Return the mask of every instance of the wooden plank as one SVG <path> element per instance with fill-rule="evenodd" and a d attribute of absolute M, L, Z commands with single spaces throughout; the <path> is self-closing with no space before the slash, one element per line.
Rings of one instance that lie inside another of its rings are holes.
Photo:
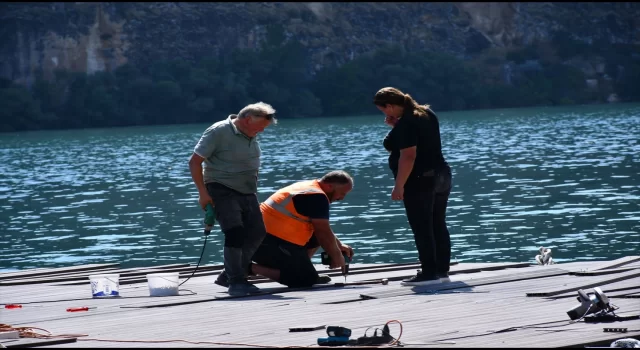
<path fill-rule="evenodd" d="M 1 330 L 2 328 L 1 326 L 0 329 L 0 340 L 7 339 L 20 339 L 19 332 L 15 330 L 9 331 L 5 331 Z"/>
<path fill-rule="evenodd" d="M 0 344 L 7 348 L 25 348 L 45 346 L 51 345 L 75 343 L 77 340 L 77 338 L 19 338 L 21 339 L 0 340 Z"/>
<path fill-rule="evenodd" d="M 311 323 L 312 320 L 330 325 L 341 324 L 353 329 L 359 337 L 370 326 L 381 326 L 388 319 L 400 318 L 404 325 L 403 339 L 408 343 L 415 342 L 418 336 L 430 339 L 423 335 L 429 324 L 437 323 L 441 333 L 447 327 L 456 327 L 460 329 L 467 325 L 479 333 L 525 323 L 534 323 L 550 319 L 548 313 L 535 313 L 542 307 L 554 309 L 553 305 L 542 306 L 540 299 L 530 299 L 523 303 L 519 302 L 524 296 L 511 300 L 502 300 L 498 303 L 479 301 L 475 303 L 457 296 L 429 304 L 431 318 L 425 314 L 417 298 L 407 298 L 398 303 L 387 301 L 369 307 L 375 300 L 367 301 L 367 307 L 342 305 L 338 308 L 312 308 L 290 305 L 282 308 L 272 307 L 264 310 L 265 300 L 257 300 L 254 304 L 242 302 L 225 303 L 217 308 L 207 305 L 193 305 L 171 310 L 154 309 L 152 313 L 134 311 L 111 316 L 128 323 L 117 329 L 101 330 L 101 336 L 92 338 L 148 340 L 176 339 L 180 338 L 199 342 L 198 333 L 205 333 L 209 340 L 233 343 L 243 342 L 266 345 L 295 346 L 303 346 L 313 343 L 317 337 L 323 336 L 322 331 L 297 338 L 287 336 L 286 331 L 292 326 Z M 225 320 L 216 324 L 216 334 L 224 334 L 219 337 L 213 337 L 211 330 L 207 332 L 196 316 L 199 310 L 206 310 L 215 316 L 215 320 Z M 138 324 L 150 319 L 162 319 L 172 316 L 175 320 L 169 328 L 161 322 L 146 324 L 144 328 Z M 243 314 L 246 328 L 246 313 L 251 313 L 251 319 L 261 326 L 248 329 L 242 328 Z M 521 331 L 510 333 L 498 333 L 491 340 L 498 343 L 512 335 L 522 335 Z M 472 346 L 480 342 L 482 338 L 457 339 L 458 345 Z M 523 310 L 519 315 L 521 323 L 515 323 L 503 316 L 515 313 L 520 306 Z M 574 340 L 561 336 L 551 336 L 546 340 L 567 344 Z M 95 343 L 83 341 L 83 346 L 115 346 L 118 344 L 106 342 Z M 79 319 L 72 324 L 68 320 L 57 322 L 68 327 L 80 326 Z M 83 329 L 67 328 L 77 332 L 88 333 Z M 454 315 L 465 308 L 471 309 L 466 313 Z M 427 318 L 423 324 L 412 319 Z M 496 299 L 501 297 L 488 294 L 486 298 Z M 83 324 L 90 322 L 91 316 L 82 320 Z M 448 317 L 446 326 L 441 319 L 442 316 Z M 501 325 L 497 320 L 503 320 L 508 325 Z M 392 328 L 393 334 L 397 335 L 397 328 Z M 456 304 L 460 304 L 460 308 L 452 309 Z M 46 329 L 56 329 L 49 324 Z M 122 329 L 130 329 L 126 333 L 122 333 Z M 515 343 L 507 341 L 507 346 Z M 183 344 L 174 343 L 176 347 Z M 189 313 L 195 316 L 189 318 Z"/>
<path fill-rule="evenodd" d="M 193 273 L 193 277 L 212 276 L 217 276 L 223 268 L 221 264 L 220 266 L 200 267 L 198 269 L 194 274 L 191 268 L 187 271 L 183 271 L 179 269 L 172 271 L 165 271 L 168 272 L 180 272 L 180 278 L 183 279 L 189 278 Z M 125 285 L 137 283 L 146 283 L 146 273 L 152 273 L 157 271 L 148 270 L 143 271 L 136 271 L 136 273 L 124 274 L 124 278 L 122 275 L 119 281 L 121 285 Z M 355 275 L 363 273 L 367 273 L 371 269 L 386 269 L 392 271 L 402 268 L 391 266 L 376 267 L 367 266 L 354 268 L 356 272 L 350 273 Z M 250 276 L 249 279 L 252 283 L 266 283 L 271 282 L 271 280 L 258 276 Z M 330 276 L 341 276 L 341 272 L 338 270 L 320 270 L 317 272 L 321 274 L 326 274 Z M 84 283 L 84 281 L 64 281 L 56 284 L 60 285 L 80 285 Z M 407 264 L 410 268 L 414 264 Z"/>
<path fill-rule="evenodd" d="M 349 276 L 355 275 L 366 274 L 370 273 L 374 271 L 379 272 L 386 272 L 406 270 L 412 270 L 421 266 L 418 264 L 409 263 L 405 264 L 395 264 L 376 266 L 355 267 L 349 270 Z M 155 272 L 156 271 L 149 271 L 139 272 L 133 274 L 129 274 L 130 278 L 127 276 L 121 276 L 119 281 L 120 285 L 125 285 L 137 283 L 146 283 L 147 279 L 143 274 Z M 218 275 L 222 269 L 222 267 L 214 270 L 206 270 L 202 271 L 200 267 L 194 275 L 194 277 Z M 331 277 L 341 277 L 342 273 L 338 270 L 318 269 L 318 274 L 325 274 Z M 248 280 L 255 284 L 268 283 L 272 282 L 271 280 L 260 276 L 250 276 Z M 81 285 L 86 281 L 64 281 L 59 284 L 61 285 Z M 190 277 L 193 271 L 189 271 L 179 275 L 181 279 Z M 530 265 L 527 263 L 518 263 L 517 266 Z M 458 262 L 454 262 L 450 266 L 457 266 Z M 407 278 L 410 275 L 407 275 L 401 278 Z M 0 286 L 3 286 L 2 282 L 0 282 Z"/>
<path fill-rule="evenodd" d="M 581 347 L 587 348 L 600 347 L 609 349 L 613 349 L 610 345 L 615 341 L 624 338 L 628 338 L 630 337 L 629 333 L 618 333 L 620 334 L 612 333 L 607 333 L 603 332 L 604 334 L 601 339 L 595 340 L 579 341 L 573 344 L 565 346 L 560 346 L 557 348 L 576 348 Z M 637 337 L 640 333 L 640 332 L 635 332 Z"/>
<path fill-rule="evenodd" d="M 103 269 L 81 272 L 75 272 L 63 274 L 56 274 L 49 276 L 25 277 L 23 278 L 9 279 L 0 281 L 0 286 L 6 286 L 25 285 L 32 284 L 47 283 L 51 281 L 56 281 L 77 280 L 81 279 L 86 280 L 89 275 L 96 274 L 111 274 L 119 270 L 116 268 L 107 268 Z"/>
<path fill-rule="evenodd" d="M 270 287 L 262 288 L 260 293 L 237 296 L 232 296 L 223 291 L 212 297 L 208 296 L 200 299 L 196 299 L 175 301 L 162 301 L 140 305 L 122 306 L 120 308 L 150 308 L 176 306 L 214 301 L 234 299 L 247 299 L 270 295 L 302 291 L 325 289 L 334 288 L 342 288 L 354 285 L 363 285 L 357 281 L 352 284 L 346 284 L 342 283 L 338 284 L 320 284 L 309 287 L 290 288 L 285 286 Z M 374 284 L 380 284 L 379 281 Z"/>
<path fill-rule="evenodd" d="M 154 273 L 158 273 L 179 272 L 179 279 L 185 279 L 192 275 L 194 267 L 190 267 L 186 268 L 181 268 L 153 269 L 140 270 L 132 272 L 120 273 L 119 285 L 126 285 L 138 283 L 146 283 L 147 279 L 146 274 Z M 206 268 L 202 271 L 200 267 L 193 277 L 200 276 L 218 275 L 222 269 L 214 268 Z M 80 280 L 62 281 L 56 281 L 54 285 L 81 285 L 85 283 L 85 279 L 78 279 Z"/>
<path fill-rule="evenodd" d="M 638 294 L 640 294 L 640 287 L 636 287 L 638 288 L 623 291 L 611 292 L 604 292 L 606 296 L 612 298 L 628 296 L 632 296 Z"/>
<path fill-rule="evenodd" d="M 622 258 L 621 258 L 611 261 L 603 263 L 589 270 L 595 271 L 616 268 L 631 263 L 640 261 L 640 256 L 627 256 Z"/>
<path fill-rule="evenodd" d="M 604 269 L 589 271 L 574 271 L 570 272 L 571 275 L 580 276 L 597 276 L 617 273 L 629 271 L 637 268 L 633 267 L 628 267 L 626 268 L 618 268 Z"/>
<path fill-rule="evenodd" d="M 81 271 L 87 271 L 119 266 L 119 263 L 107 263 L 105 264 L 89 264 L 76 266 L 56 268 L 46 269 L 40 269 L 19 271 L 0 273 L 0 280 L 3 280 L 13 278 L 30 277 L 34 276 L 49 275 L 66 272 Z"/>
<path fill-rule="evenodd" d="M 387 320 L 400 320 L 403 325 L 402 343 L 421 343 L 436 347 L 451 346 L 446 342 L 433 341 L 456 337 L 454 347 L 474 348 L 539 346 L 542 338 L 545 347 L 570 346 L 581 342 L 601 340 L 616 334 L 602 332 L 602 325 L 581 323 L 570 325 L 565 311 L 574 304 L 563 300 L 524 297 L 526 291 L 540 284 L 540 279 L 533 279 L 479 286 L 473 290 L 484 293 L 448 293 L 411 295 L 401 298 L 378 299 L 325 305 L 326 300 L 347 300 L 368 290 L 408 290 L 394 281 L 385 286 L 357 286 L 296 291 L 290 290 L 271 297 L 240 298 L 223 302 L 195 303 L 166 308 L 126 308 L 120 307 L 135 300 L 149 300 L 173 302 L 193 297 L 169 297 L 153 299 L 139 299 L 123 298 L 104 300 L 87 299 L 81 303 L 52 303 L 45 306 L 2 312 L 3 323 L 43 328 L 55 334 L 88 334 L 69 347 L 95 348 L 133 346 L 140 348 L 163 347 L 238 347 L 242 344 L 278 347 L 302 347 L 314 344 L 317 338 L 326 336 L 326 331 L 320 330 L 310 333 L 288 332 L 291 327 L 314 324 L 345 326 L 353 330 L 354 338 L 382 327 Z M 529 272 L 549 273 L 551 267 L 534 266 L 510 270 L 496 270 L 471 274 L 457 273 L 452 277 L 476 282 L 488 276 L 495 282 L 503 274 L 521 274 Z M 62 296 L 78 292 L 77 286 L 55 286 L 43 285 L 8 287 L 2 290 L 13 296 L 32 287 L 37 289 L 36 294 L 48 294 L 50 290 Z M 212 285 L 212 277 L 193 277 L 188 288 L 200 294 L 192 298 L 212 298 L 225 288 Z M 406 270 L 355 275 L 348 281 L 366 280 L 372 277 L 401 276 Z M 615 303 L 622 310 L 637 310 L 637 300 L 618 298 Z M 66 313 L 66 306 L 99 306 L 87 313 Z M 566 281 L 566 274 L 542 280 L 551 286 L 562 286 Z M 472 269 L 491 265 L 464 263 L 459 268 Z M 202 322 L 202 314 L 210 315 L 215 325 L 212 332 L 211 322 Z M 399 325 L 391 323 L 390 328 L 393 336 L 399 335 Z M 550 326 L 546 329 L 526 328 L 527 325 Z M 131 291 L 141 292 L 144 286 L 130 286 Z M 259 326 L 247 327 L 247 315 L 251 315 L 251 323 Z M 494 332 L 516 326 L 516 331 Z M 105 320 L 117 320 L 106 327 Z M 170 341 L 173 339 L 183 339 L 189 343 Z M 626 333 L 623 337 L 634 336 L 639 333 Z M 264 288 L 279 285 L 272 282 Z M 591 277 L 573 277 L 584 280 Z M 129 340 L 137 343 L 121 342 Z"/>
<path fill-rule="evenodd" d="M 111 268 L 80 272 L 71 272 L 46 276 L 40 276 L 29 278 L 9 279 L 0 281 L 0 286 L 23 285 L 27 284 L 50 283 L 60 282 L 63 283 L 71 283 L 82 284 L 87 279 L 89 275 L 96 274 L 120 274 L 122 276 L 142 274 L 146 273 L 150 271 L 155 272 L 168 272 L 172 269 L 189 268 L 189 264 L 175 264 L 172 266 L 168 265 L 144 269 L 136 268 L 123 269 Z"/>
<path fill-rule="evenodd" d="M 80 273 L 74 273 L 70 275 L 65 274 L 25 279 L 15 279 L 0 281 L 0 286 L 8 286 L 43 283 L 53 283 L 57 282 L 81 284 L 85 283 L 89 275 L 96 274 L 120 274 L 120 281 L 126 281 L 126 276 L 136 276 L 143 275 L 147 273 L 164 272 L 176 272 L 188 268 L 193 269 L 187 264 L 175 264 L 175 267 L 166 267 L 142 269 L 137 268 L 127 269 L 116 269 L 102 270 L 98 272 L 93 271 Z"/>
<path fill-rule="evenodd" d="M 193 272 L 194 267 L 187 264 L 175 264 L 162 266 L 145 268 L 115 269 L 109 270 L 108 273 L 116 273 L 121 275 L 119 281 L 120 285 L 146 282 L 146 274 L 158 272 L 158 269 L 162 269 L 162 272 L 181 272 L 180 278 L 187 278 L 191 276 L 203 276 L 216 275 L 223 269 L 223 265 L 218 265 L 200 266 L 194 275 Z M 80 285 L 84 284 L 88 274 L 80 274 L 74 273 L 40 278 L 0 281 L 0 286 L 10 286 L 40 283 L 55 283 L 61 285 Z M 371 268 L 382 271 L 394 271 L 406 269 L 419 268 L 420 264 L 410 263 L 403 264 L 388 264 L 372 267 L 355 267 L 350 270 L 350 275 L 355 275 L 363 273 L 368 273 Z M 336 270 L 325 270 L 319 269 L 318 273 L 323 273 L 332 276 L 341 276 L 341 272 L 336 272 Z M 249 277 L 253 283 L 261 283 L 270 282 L 270 280 L 260 277 Z M 451 266 L 457 265 L 457 262 L 452 262 Z"/>
<path fill-rule="evenodd" d="M 554 276 L 564 275 L 569 273 L 569 271 L 557 268 L 546 268 L 545 266 L 542 270 L 494 277 L 482 278 L 476 280 L 464 281 L 459 281 L 447 283 L 442 283 L 424 286 L 410 287 L 406 287 L 402 290 L 380 293 L 361 294 L 361 299 L 373 299 L 393 297 L 415 294 L 433 293 L 439 291 L 466 288 L 486 285 L 503 283 Z"/>
<path fill-rule="evenodd" d="M 384 297 L 390 297 L 411 294 L 415 294 L 416 291 L 421 292 L 424 290 L 431 292 L 436 292 L 444 290 L 448 290 L 495 284 L 538 278 L 562 275 L 569 272 L 558 268 L 532 266 L 526 271 L 521 272 L 513 271 L 506 271 L 498 270 L 498 272 L 504 272 L 492 276 L 473 279 L 464 279 L 447 283 L 443 283 L 420 287 L 404 287 L 396 291 L 385 292 L 380 295 L 376 295 L 377 298 Z M 496 269 L 489 267 L 487 268 L 479 267 L 468 272 L 493 271 Z M 367 295 L 370 297 L 374 295 Z"/>
<path fill-rule="evenodd" d="M 602 291 L 608 295 L 611 293 L 621 292 L 625 292 L 639 288 L 639 281 L 632 279 L 628 279 L 630 280 L 626 280 L 608 284 L 600 287 Z M 553 299 L 572 298 L 576 298 L 576 291 L 570 291 L 570 292 L 548 297 Z M 588 294 L 594 293 L 594 290 L 590 288 L 591 289 L 583 289 Z"/>
<path fill-rule="evenodd" d="M 625 273 L 617 274 L 615 276 L 603 278 L 587 282 L 581 282 L 570 284 L 565 285 L 566 287 L 561 288 L 553 290 L 542 290 L 533 292 L 525 293 L 529 297 L 536 297 L 543 296 L 545 297 L 557 295 L 581 289 L 591 288 L 628 279 L 640 276 L 640 269 L 636 269 Z"/>
<path fill-rule="evenodd" d="M 451 276 L 469 273 L 478 273 L 482 271 L 496 271 L 511 268 L 523 268 L 533 266 L 528 263 L 462 263 L 452 267 L 448 274 Z M 381 271 L 375 270 L 369 270 L 365 272 L 368 274 L 377 274 L 372 278 L 377 279 L 386 278 L 390 281 L 400 281 L 415 275 L 415 270 L 411 269 L 407 270 L 403 269 L 386 269 Z M 389 276 L 386 275 L 388 272 L 405 271 L 407 272 L 404 274 L 396 274 Z M 342 277 L 341 273 L 327 274 L 332 277 Z M 351 272 L 348 276 L 352 276 Z"/>
<path fill-rule="evenodd" d="M 0 281 L 0 284 L 15 281 L 34 280 L 51 278 L 52 277 L 65 277 L 72 278 L 79 275 L 86 276 L 90 274 L 103 274 L 112 273 L 112 271 L 120 270 L 116 267 L 108 267 L 104 268 L 87 271 L 77 271 L 57 273 L 52 274 L 48 275 L 36 276 L 26 276 L 6 279 Z"/>
<path fill-rule="evenodd" d="M 320 285 L 316 285 L 306 288 L 297 288 L 279 287 L 266 290 L 263 292 L 252 295 L 240 296 L 232 296 L 226 295 L 217 296 L 213 298 L 207 297 L 189 300 L 157 302 L 141 305 L 137 305 L 127 306 L 132 308 L 151 307 L 162 307 L 182 305 L 220 300 L 247 298 L 268 295 L 286 293 L 295 291 L 314 290 L 329 288 L 338 288 L 364 284 L 362 282 L 375 285 L 380 284 L 380 278 L 376 278 L 376 281 L 368 280 L 353 281 L 353 277 L 350 277 L 352 283 L 332 283 Z M 491 263 L 481 264 L 468 264 L 456 265 L 454 269 L 456 273 L 473 273 L 485 270 L 490 270 L 503 269 L 510 266 L 514 268 L 532 265 L 528 263 Z M 411 274 L 391 277 L 388 278 L 389 281 L 396 281 L 404 279 L 414 274 L 413 271 Z M 253 284 L 262 283 L 273 283 L 273 281 L 268 279 L 263 279 L 258 281 L 252 280 Z M 373 268 L 369 268 L 366 273 L 378 273 L 378 269 Z M 341 272 L 336 272 L 332 274 L 341 276 Z M 389 272 L 387 268 L 383 268 L 384 272 Z M 364 270 L 359 270 L 360 274 L 364 273 Z M 476 268 L 475 265 L 481 265 Z M 396 270 L 392 270 L 394 273 Z M 464 266 L 471 265 L 468 267 Z"/>

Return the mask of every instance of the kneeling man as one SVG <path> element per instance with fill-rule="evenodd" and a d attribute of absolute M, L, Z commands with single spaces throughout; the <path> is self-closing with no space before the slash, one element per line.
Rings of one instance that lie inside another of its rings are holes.
<path fill-rule="evenodd" d="M 267 234 L 252 259 L 254 263 L 248 272 L 269 278 L 289 287 L 306 287 L 320 283 L 328 283 L 331 279 L 327 276 L 319 276 L 311 260 L 319 245 L 329 255 L 332 269 L 345 268 L 344 251 L 350 259 L 353 255 L 353 248 L 344 244 L 336 237 L 329 224 L 329 204 L 341 200 L 353 189 L 353 178 L 345 171 L 331 171 L 319 179 L 298 182 L 279 190 L 260 205 Z"/>

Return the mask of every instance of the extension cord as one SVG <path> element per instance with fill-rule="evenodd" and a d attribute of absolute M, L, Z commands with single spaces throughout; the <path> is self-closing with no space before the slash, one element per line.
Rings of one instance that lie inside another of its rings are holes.
<path fill-rule="evenodd" d="M 387 344 L 391 343 L 394 339 L 390 334 L 388 325 L 385 325 L 383 328 L 381 337 L 377 335 L 377 329 L 373 336 L 364 336 L 357 339 L 357 345 L 378 345 Z"/>
<path fill-rule="evenodd" d="M 392 343 L 390 342 L 394 340 L 389 336 L 372 336 L 370 337 L 364 336 L 357 339 L 357 345 L 379 345 Z"/>

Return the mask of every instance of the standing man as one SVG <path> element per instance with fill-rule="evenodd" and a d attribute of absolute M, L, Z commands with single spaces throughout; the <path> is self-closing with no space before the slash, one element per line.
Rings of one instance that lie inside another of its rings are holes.
<path fill-rule="evenodd" d="M 259 288 L 247 281 L 247 272 L 253 255 L 262 241 L 266 233 L 257 196 L 257 181 L 261 152 L 256 136 L 271 124 L 277 122 L 274 116 L 275 111 L 271 105 L 261 102 L 245 106 L 237 115 L 233 114 L 226 119 L 215 123 L 205 130 L 195 148 L 189 162 L 190 173 L 199 193 L 199 204 L 204 210 L 209 203 L 215 207 L 216 218 L 224 235 L 224 269 L 221 273 L 229 282 L 228 292 L 231 296 L 259 292 Z"/>

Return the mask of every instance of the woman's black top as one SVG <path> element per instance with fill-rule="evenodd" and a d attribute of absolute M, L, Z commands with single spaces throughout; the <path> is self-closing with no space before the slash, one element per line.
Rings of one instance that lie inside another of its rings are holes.
<path fill-rule="evenodd" d="M 442 151 L 439 124 L 437 117 L 433 111 L 428 110 L 428 117 L 414 117 L 412 109 L 405 109 L 404 114 L 383 140 L 383 145 L 390 153 L 388 160 L 390 169 L 392 170 L 394 177 L 397 177 L 400 154 L 400 150 L 414 146 L 417 146 L 416 157 L 412 171 L 409 177 L 411 179 L 431 170 L 437 170 L 447 164 L 443 156 Z"/>

